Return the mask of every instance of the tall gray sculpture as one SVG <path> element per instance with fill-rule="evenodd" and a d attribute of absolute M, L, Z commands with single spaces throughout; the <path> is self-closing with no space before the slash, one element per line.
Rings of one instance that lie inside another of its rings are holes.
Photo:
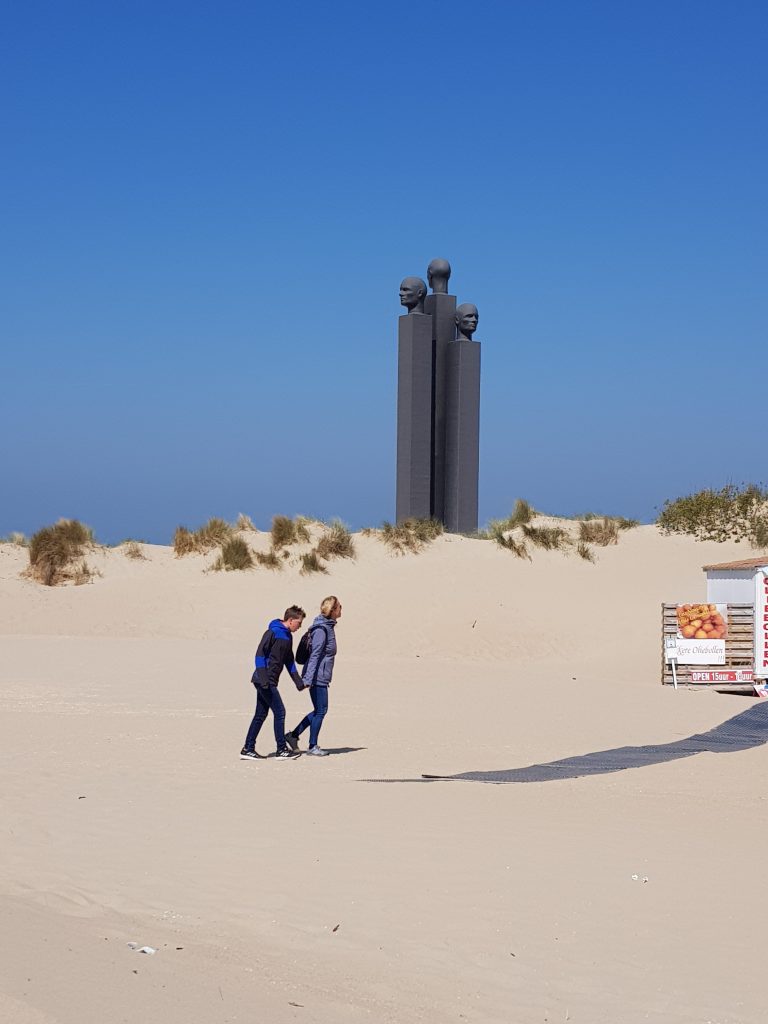
<path fill-rule="evenodd" d="M 451 268 L 449 262 L 443 259 L 434 259 L 428 265 L 427 276 L 432 292 L 425 300 L 425 312 L 432 317 L 433 357 L 434 362 L 432 404 L 433 430 L 431 492 L 431 517 L 444 522 L 446 402 L 445 398 L 447 345 L 455 338 L 455 324 L 456 296 L 447 294 Z"/>
<path fill-rule="evenodd" d="M 472 339 L 478 323 L 478 312 L 476 306 L 464 303 L 456 308 L 455 322 L 459 338 L 447 345 L 446 371 L 445 507 L 443 523 L 449 532 L 464 533 L 477 531 L 478 522 L 480 360 L 480 343 Z"/>
<path fill-rule="evenodd" d="M 426 286 L 420 278 L 405 278 L 400 287 L 400 301 L 409 311 L 399 321 L 396 521 L 412 518 L 438 518 L 450 532 L 473 532 L 477 530 L 478 500 L 480 343 L 471 340 L 478 323 L 477 307 L 465 303 L 457 308 L 455 296 L 447 294 L 451 268 L 445 259 L 432 260 L 426 274 L 433 294 L 426 295 Z"/>
<path fill-rule="evenodd" d="M 432 516 L 432 459 L 433 437 L 432 404 L 431 399 L 433 384 L 432 317 L 424 313 L 424 302 L 428 288 L 421 278 L 407 277 L 400 285 L 400 302 L 409 312 L 399 318 L 398 361 L 397 474 L 396 514 L 398 523 L 409 517 L 428 518 Z"/>

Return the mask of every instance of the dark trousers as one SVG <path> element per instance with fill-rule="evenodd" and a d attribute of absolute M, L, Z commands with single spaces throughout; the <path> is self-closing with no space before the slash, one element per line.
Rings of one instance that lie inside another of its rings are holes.
<path fill-rule="evenodd" d="M 278 752 L 282 751 L 286 746 L 284 730 L 286 713 L 284 704 L 276 686 L 262 687 L 254 684 L 257 692 L 257 700 L 255 712 L 247 734 L 244 746 L 249 751 L 255 749 L 256 738 L 270 710 L 272 711 L 274 720 L 274 731 Z"/>
<path fill-rule="evenodd" d="M 307 715 L 293 731 L 294 736 L 298 736 L 309 727 L 310 731 L 309 747 L 313 747 L 318 745 L 319 732 L 328 709 L 328 686 L 311 685 L 310 690 L 310 696 L 312 700 L 314 710 Z"/>

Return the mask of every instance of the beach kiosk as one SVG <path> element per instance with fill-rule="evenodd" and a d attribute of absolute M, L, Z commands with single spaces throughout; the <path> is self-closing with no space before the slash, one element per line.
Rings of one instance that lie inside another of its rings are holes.
<path fill-rule="evenodd" d="M 761 683 L 768 679 L 768 553 L 745 559 L 702 566 L 706 576 L 706 601 L 687 604 L 663 604 L 662 609 L 662 680 L 663 684 L 710 685 L 726 688 Z"/>

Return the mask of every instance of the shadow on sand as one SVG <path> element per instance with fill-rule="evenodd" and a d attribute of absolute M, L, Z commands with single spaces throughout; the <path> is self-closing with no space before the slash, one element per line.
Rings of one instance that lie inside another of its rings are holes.
<path fill-rule="evenodd" d="M 668 743 L 616 748 L 515 769 L 492 771 L 471 771 L 453 775 L 422 775 L 421 779 L 383 780 L 376 781 L 469 781 L 495 784 L 541 782 L 604 774 L 676 760 L 704 752 L 727 753 L 749 749 L 768 743 L 768 700 L 762 700 L 758 704 L 706 732 Z"/>

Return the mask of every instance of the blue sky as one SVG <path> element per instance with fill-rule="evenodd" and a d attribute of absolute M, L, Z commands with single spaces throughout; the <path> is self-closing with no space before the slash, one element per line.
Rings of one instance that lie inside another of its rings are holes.
<path fill-rule="evenodd" d="M 396 343 L 399 281 L 441 255 L 453 263 L 452 291 L 479 306 L 483 357 L 480 519 L 506 514 L 518 495 L 551 512 L 605 511 L 650 520 L 663 500 L 704 487 L 768 478 L 762 434 L 766 360 L 768 6 L 757 2 L 651 2 L 362 3 L 40 3 L 7 6 L 0 48 L 2 230 L 0 532 L 33 530 L 63 515 L 82 518 L 108 543 L 130 536 L 168 543 L 176 526 L 246 512 L 264 527 L 275 512 L 339 516 L 356 528 L 394 515 Z"/>

